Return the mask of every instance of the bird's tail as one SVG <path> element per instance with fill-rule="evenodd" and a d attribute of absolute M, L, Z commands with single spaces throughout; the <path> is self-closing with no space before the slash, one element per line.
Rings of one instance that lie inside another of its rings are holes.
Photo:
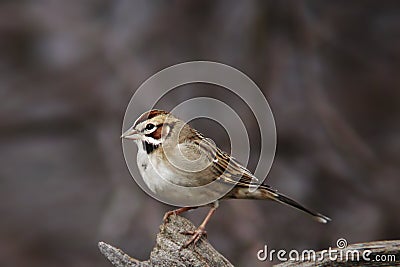
<path fill-rule="evenodd" d="M 257 189 L 253 191 L 248 188 L 242 188 L 234 194 L 233 198 L 241 198 L 264 199 L 270 199 L 286 205 L 297 209 L 306 213 L 310 215 L 317 221 L 321 223 L 327 223 L 332 220 L 328 217 L 321 214 L 308 209 L 296 201 L 280 193 L 268 186 L 260 185 Z M 243 195 L 239 192 L 242 191 Z"/>

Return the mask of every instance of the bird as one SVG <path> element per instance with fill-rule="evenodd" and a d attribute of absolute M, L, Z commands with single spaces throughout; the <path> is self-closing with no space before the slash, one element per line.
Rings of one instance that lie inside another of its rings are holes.
<path fill-rule="evenodd" d="M 185 122 L 172 114 L 163 110 L 153 109 L 144 113 L 133 123 L 131 127 L 122 134 L 121 138 L 134 141 L 138 147 L 137 158 L 137 164 L 145 185 L 155 194 L 165 198 L 184 203 L 194 198 L 194 202 L 176 209 L 166 212 L 163 218 L 164 223 L 168 222 L 170 216 L 179 214 L 203 206 L 210 206 L 209 212 L 195 231 L 182 232 L 191 236 L 183 247 L 195 244 L 207 233 L 205 229 L 207 224 L 219 205 L 219 201 L 229 199 L 247 199 L 270 200 L 295 208 L 310 215 L 317 221 L 321 223 L 327 223 L 332 220 L 326 216 L 308 209 L 301 204 L 276 190 L 270 186 L 259 182 L 253 174 L 233 157 L 219 148 L 209 139 Z"/>

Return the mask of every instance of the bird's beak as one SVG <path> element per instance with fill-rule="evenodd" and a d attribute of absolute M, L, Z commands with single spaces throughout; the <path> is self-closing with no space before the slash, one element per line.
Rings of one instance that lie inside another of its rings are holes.
<path fill-rule="evenodd" d="M 131 128 L 129 129 L 121 135 L 121 138 L 126 139 L 136 140 L 140 138 L 138 131 L 134 130 L 136 129 Z"/>

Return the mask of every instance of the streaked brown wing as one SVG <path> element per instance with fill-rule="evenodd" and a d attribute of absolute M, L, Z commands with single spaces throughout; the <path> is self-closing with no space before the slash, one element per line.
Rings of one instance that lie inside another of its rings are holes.
<path fill-rule="evenodd" d="M 253 185 L 254 186 L 258 184 L 258 179 L 247 169 L 234 158 L 214 145 L 214 144 L 206 139 L 202 138 L 203 139 L 198 139 L 194 142 L 195 144 L 201 152 L 206 154 L 213 163 L 210 167 L 210 169 L 214 175 L 216 180 L 226 183 L 231 184 L 248 187 Z"/>

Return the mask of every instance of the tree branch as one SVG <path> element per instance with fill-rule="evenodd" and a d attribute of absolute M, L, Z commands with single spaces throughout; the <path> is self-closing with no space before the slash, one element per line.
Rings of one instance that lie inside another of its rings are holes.
<path fill-rule="evenodd" d="M 234 267 L 231 263 L 212 247 L 207 240 L 203 238 L 195 246 L 189 246 L 187 249 L 182 247 L 190 236 L 181 233 L 187 231 L 195 230 L 197 228 L 188 220 L 179 216 L 170 216 L 167 224 L 160 226 L 160 231 L 157 236 L 156 241 L 156 245 L 150 255 L 150 259 L 145 261 L 140 261 L 133 258 L 128 255 L 121 250 L 103 242 L 99 242 L 98 246 L 102 254 L 116 267 L 137 267 L 158 266 L 162 267 L 167 266 L 209 266 Z"/>
<path fill-rule="evenodd" d="M 208 266 L 233 267 L 233 265 L 217 251 L 213 248 L 207 240 L 203 239 L 194 246 L 190 246 L 186 248 L 181 247 L 191 237 L 181 233 L 187 231 L 195 230 L 197 228 L 188 220 L 179 216 L 170 216 L 167 224 L 162 224 L 156 239 L 156 245 L 153 249 L 148 260 L 142 261 L 132 258 L 121 250 L 103 242 L 99 242 L 99 249 L 112 264 L 117 267 L 149 267 L 156 266 L 160 267 L 173 266 L 190 266 L 197 267 Z M 289 267 L 300 266 L 304 267 L 319 266 L 400 266 L 400 240 L 394 240 L 392 241 L 380 241 L 367 243 L 353 244 L 346 247 L 331 255 L 338 255 L 337 259 L 332 258 L 327 252 L 316 252 L 316 260 L 310 260 L 288 261 L 274 266 L 277 267 Z M 347 262 L 345 256 L 341 260 L 338 253 L 342 252 L 342 255 L 347 255 L 351 251 L 359 251 L 359 260 L 354 260 L 349 256 Z M 368 250 L 372 252 L 367 255 L 368 260 L 363 258 L 362 253 Z M 379 256 L 380 261 L 376 261 Z M 382 257 L 386 257 L 384 262 Z"/>

